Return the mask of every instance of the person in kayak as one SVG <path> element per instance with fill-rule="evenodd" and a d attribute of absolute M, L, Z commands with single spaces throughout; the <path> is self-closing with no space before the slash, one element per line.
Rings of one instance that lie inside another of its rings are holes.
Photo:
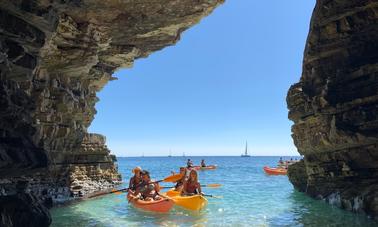
<path fill-rule="evenodd" d="M 181 193 L 183 195 L 189 195 L 198 194 L 202 194 L 201 187 L 201 186 L 198 180 L 198 176 L 197 171 L 193 170 L 191 170 L 189 176 L 189 177 L 184 183 L 183 189 Z"/>
<path fill-rule="evenodd" d="M 193 163 L 189 158 L 187 161 L 187 168 L 192 168 L 193 167 Z"/>
<path fill-rule="evenodd" d="M 201 167 L 206 167 L 206 165 L 204 159 L 202 159 L 201 162 Z"/>
<path fill-rule="evenodd" d="M 141 173 L 142 179 L 142 183 L 138 185 L 134 194 L 134 196 L 135 198 L 145 200 L 145 201 L 158 200 L 162 199 L 160 195 L 159 194 L 160 188 L 159 184 L 151 181 L 150 175 L 148 171 L 144 170 Z"/>
<path fill-rule="evenodd" d="M 187 171 L 185 167 L 180 167 L 180 172 L 178 173 L 182 175 L 181 180 L 180 178 L 177 182 L 176 180 L 176 185 L 174 186 L 175 190 L 176 191 L 177 191 L 181 192 L 183 187 L 184 182 L 186 181 L 187 175 Z"/>
<path fill-rule="evenodd" d="M 134 173 L 134 176 L 131 177 L 129 181 L 129 190 L 135 191 L 138 185 L 142 182 L 141 171 L 142 171 L 141 167 L 138 166 L 136 167 L 131 171 Z"/>

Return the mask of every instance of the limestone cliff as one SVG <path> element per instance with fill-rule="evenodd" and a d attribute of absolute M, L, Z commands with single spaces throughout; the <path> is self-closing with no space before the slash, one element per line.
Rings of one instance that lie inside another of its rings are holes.
<path fill-rule="evenodd" d="M 105 138 L 99 135 L 88 134 L 87 129 L 95 115 L 96 92 L 102 89 L 109 80 L 113 80 L 112 73 L 120 67 L 131 67 L 135 59 L 147 56 L 153 52 L 174 44 L 180 39 L 180 34 L 218 6 L 224 0 L 175 0 L 171 1 L 159 0 L 154 1 L 138 0 L 0 0 L 0 194 L 7 202 L 9 208 L 15 202 L 29 198 L 38 198 L 37 208 L 40 202 L 50 205 L 55 201 L 65 200 L 74 196 L 80 196 L 112 186 L 119 181 L 120 177 L 105 145 Z M 10 223 L 13 216 L 4 207 L 0 207 L 1 216 L 0 224 Z M 18 192 L 15 186 L 17 182 L 25 182 L 25 190 Z M 42 217 L 45 212 L 38 209 Z M 17 196 L 23 193 L 28 196 Z"/>
<path fill-rule="evenodd" d="M 288 93 L 287 100 L 289 111 L 289 117 L 294 123 L 292 129 L 294 142 L 300 154 L 304 155 L 304 163 L 299 163 L 289 168 L 289 177 L 296 188 L 314 197 L 321 198 L 348 210 L 359 212 L 365 212 L 372 216 L 378 217 L 378 92 L 378 0 L 356 0 L 340 1 L 318 0 L 313 13 L 303 61 L 303 70 L 300 82 L 292 86 Z"/>

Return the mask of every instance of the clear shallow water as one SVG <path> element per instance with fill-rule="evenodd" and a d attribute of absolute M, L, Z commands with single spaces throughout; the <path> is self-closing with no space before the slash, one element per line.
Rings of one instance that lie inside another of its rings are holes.
<path fill-rule="evenodd" d="M 332 207 L 321 201 L 314 200 L 295 191 L 286 176 L 267 176 L 261 168 L 265 165 L 274 166 L 280 157 L 253 157 L 249 158 L 233 157 L 205 157 L 206 164 L 218 164 L 218 170 L 199 171 L 200 184 L 219 183 L 224 186 L 216 189 L 202 188 L 206 194 L 220 195 L 224 198 L 208 198 L 209 203 L 205 210 L 198 212 L 190 212 L 176 207 L 168 214 L 156 214 L 140 211 L 128 204 L 124 194 L 120 195 L 112 194 L 66 206 L 51 209 L 53 220 L 52 226 L 72 226 L 76 227 L 87 226 L 175 226 L 344 226 L 378 226 L 378 224 L 362 215 L 355 214 Z M 145 158 L 118 158 L 119 170 L 122 174 L 124 181 L 128 181 L 133 167 L 139 166 L 150 171 L 152 178 L 162 179 L 170 175 L 171 170 L 178 171 L 179 166 L 184 166 L 187 158 L 191 158 L 197 165 L 202 157 L 145 157 Z M 162 185 L 171 186 L 168 182 Z M 128 186 L 124 183 L 123 188 Z"/>

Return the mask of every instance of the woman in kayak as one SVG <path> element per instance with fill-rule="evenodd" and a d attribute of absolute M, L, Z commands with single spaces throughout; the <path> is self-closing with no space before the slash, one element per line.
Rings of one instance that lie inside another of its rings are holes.
<path fill-rule="evenodd" d="M 191 169 L 188 180 L 187 179 L 184 183 L 183 189 L 181 193 L 183 195 L 189 195 L 198 194 L 202 194 L 200 183 L 198 181 L 198 175 L 196 171 Z"/>
<path fill-rule="evenodd" d="M 139 167 L 135 167 L 132 171 L 134 174 L 135 175 L 131 177 L 129 181 L 129 190 L 135 191 L 138 185 L 142 182 L 141 173 L 142 170 L 141 167 L 137 166 Z"/>
<path fill-rule="evenodd" d="M 139 198 L 146 201 L 156 200 L 160 200 L 162 198 L 159 196 L 160 186 L 159 187 L 158 183 L 152 182 L 148 171 L 144 170 L 141 173 L 142 179 L 142 183 L 138 185 L 134 194 L 134 197 Z"/>

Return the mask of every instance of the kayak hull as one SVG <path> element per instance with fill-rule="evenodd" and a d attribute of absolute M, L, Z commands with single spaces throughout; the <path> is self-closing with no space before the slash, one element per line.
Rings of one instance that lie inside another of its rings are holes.
<path fill-rule="evenodd" d="M 205 197 L 201 195 L 185 196 L 181 196 L 179 191 L 170 190 L 166 192 L 166 195 L 172 199 L 176 205 L 184 208 L 190 210 L 194 211 L 198 211 L 202 209 L 206 206 L 208 202 L 206 198 Z"/>
<path fill-rule="evenodd" d="M 266 173 L 270 175 L 285 175 L 287 174 L 287 170 L 283 168 L 271 168 L 267 166 L 263 166 L 265 167 L 263 168 L 265 172 Z"/>
<path fill-rule="evenodd" d="M 196 170 L 214 170 L 218 167 L 215 165 L 211 165 L 204 167 L 198 166 L 194 166 L 192 167 Z"/>
<path fill-rule="evenodd" d="M 161 200 L 147 201 L 142 200 L 138 199 L 134 199 L 129 193 L 127 196 L 127 198 L 134 207 L 147 211 L 154 212 L 162 213 L 166 213 L 170 211 L 174 204 L 174 201 L 170 199 L 168 199 L 162 198 Z"/>

